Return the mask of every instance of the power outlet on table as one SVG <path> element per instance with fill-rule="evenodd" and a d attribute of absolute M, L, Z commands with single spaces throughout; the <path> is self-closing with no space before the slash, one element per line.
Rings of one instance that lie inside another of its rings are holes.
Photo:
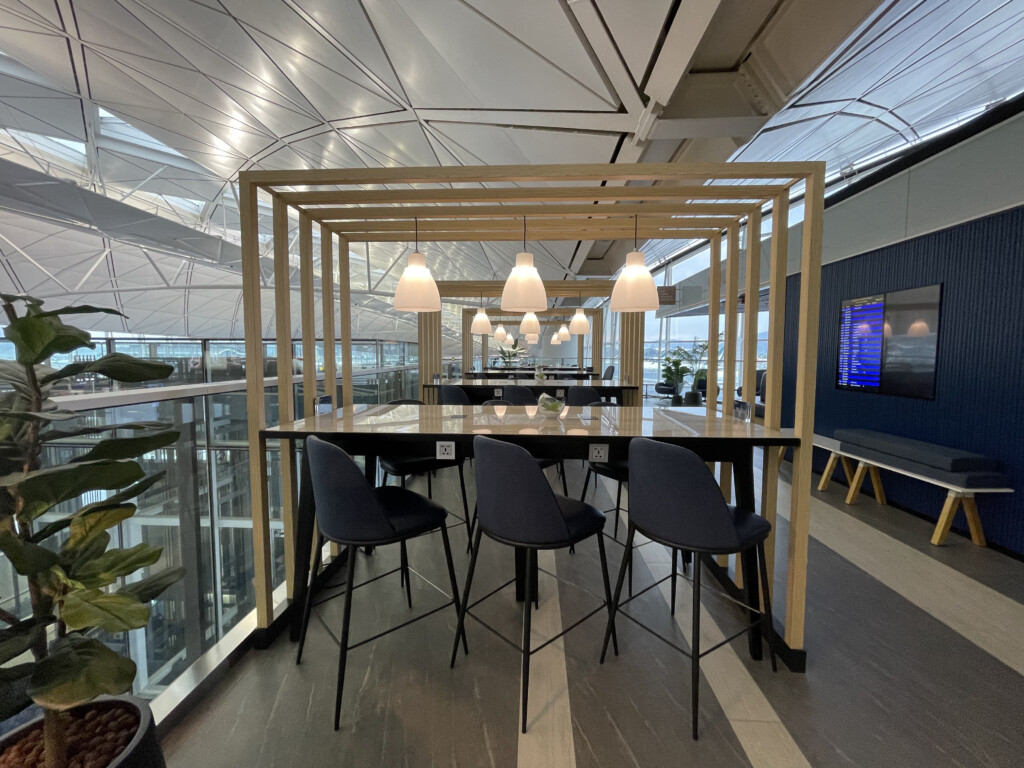
<path fill-rule="evenodd" d="M 589 460 L 592 462 L 604 463 L 608 462 L 609 456 L 609 446 L 606 444 L 591 444 L 589 447 Z"/>
<path fill-rule="evenodd" d="M 497 399 L 501 399 L 503 394 L 503 389 L 501 388 L 495 388 L 494 391 L 494 398 Z"/>
<path fill-rule="evenodd" d="M 455 443 L 452 441 L 436 441 L 436 459 L 441 460 L 454 460 L 455 456 Z"/>

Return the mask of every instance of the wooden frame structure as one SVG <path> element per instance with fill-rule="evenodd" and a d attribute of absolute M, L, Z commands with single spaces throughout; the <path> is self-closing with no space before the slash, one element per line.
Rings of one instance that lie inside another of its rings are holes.
<path fill-rule="evenodd" d="M 746 296 L 756 296 L 760 225 L 763 208 L 771 206 L 769 365 L 764 426 L 777 429 L 780 423 L 788 210 L 794 185 L 804 185 L 804 202 L 795 433 L 802 445 L 794 450 L 792 509 L 787 557 L 785 641 L 792 650 L 803 649 L 823 213 L 824 162 L 427 167 L 241 172 L 239 179 L 251 486 L 258 627 L 267 628 L 273 620 L 263 386 L 262 291 L 266 280 L 260 263 L 258 195 L 262 192 L 273 201 L 274 289 L 278 344 L 290 342 L 287 218 L 290 210 L 299 220 L 299 274 L 303 348 L 312 350 L 317 328 L 313 310 L 312 225 L 320 226 L 322 293 L 338 291 L 337 339 L 332 300 L 323 301 L 323 335 L 341 343 L 343 407 L 352 407 L 351 320 L 349 302 L 349 243 L 411 241 L 416 220 L 420 241 L 517 241 L 523 238 L 523 217 L 533 240 L 707 238 L 711 242 L 710 305 L 713 309 L 724 289 L 726 300 L 724 414 L 732 413 L 737 331 L 739 228 L 746 226 L 748 249 Z M 623 375 L 642 381 L 643 313 L 624 313 L 621 319 Z M 419 315 L 421 376 L 440 370 L 440 312 Z M 296 473 L 290 459 L 281 462 L 286 553 L 292 545 Z M 546 283 L 549 297 L 610 294 L 610 281 L 559 281 Z M 779 459 L 775 451 L 766 451 L 762 512 L 773 524 Z M 479 298 L 482 285 L 493 292 L 493 283 L 440 283 L 441 297 Z M 305 366 L 304 376 L 307 413 L 313 412 L 317 388 L 314 366 Z M 753 400 L 753 365 L 744 370 L 744 399 Z M 717 311 L 709 312 L 709 340 L 719 336 Z M 291 366 L 280 366 L 282 392 L 291 386 Z M 709 345 L 708 371 L 717 371 L 717 344 Z M 749 344 L 757 314 L 748 313 L 746 339 Z M 726 243 L 724 287 L 721 280 L 721 244 Z M 714 409 L 713 381 L 709 378 L 709 417 Z M 287 419 L 290 405 L 282 398 L 281 420 Z M 653 182 L 653 185 L 629 186 L 629 182 Z"/>

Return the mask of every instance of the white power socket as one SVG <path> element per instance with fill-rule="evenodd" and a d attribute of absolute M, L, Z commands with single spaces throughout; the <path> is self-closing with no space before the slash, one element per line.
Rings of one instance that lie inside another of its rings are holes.
<path fill-rule="evenodd" d="M 565 397 L 565 390 L 563 389 L 556 389 L 556 398 L 560 399 L 564 399 Z"/>
<path fill-rule="evenodd" d="M 455 443 L 452 441 L 436 441 L 436 459 L 441 460 L 454 460 L 455 456 Z"/>
<path fill-rule="evenodd" d="M 503 390 L 502 388 L 495 388 L 494 391 L 494 398 L 496 399 L 500 399 L 502 398 Z"/>
<path fill-rule="evenodd" d="M 606 463 L 609 459 L 609 444 L 591 444 L 589 447 L 589 459 L 591 462 Z"/>

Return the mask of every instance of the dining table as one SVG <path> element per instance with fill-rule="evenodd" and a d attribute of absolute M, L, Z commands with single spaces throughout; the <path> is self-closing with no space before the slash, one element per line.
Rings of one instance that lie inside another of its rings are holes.
<path fill-rule="evenodd" d="M 541 381 L 532 377 L 527 379 L 494 378 L 484 379 L 458 379 L 437 383 L 424 383 L 424 389 L 428 399 L 432 398 L 436 401 L 436 393 L 441 384 L 457 386 L 464 390 L 473 404 L 481 404 L 489 400 L 501 399 L 504 388 L 510 386 L 520 386 L 528 388 L 538 397 L 542 394 L 547 394 L 558 399 L 564 399 L 570 386 L 584 386 L 593 387 L 601 399 L 612 399 L 620 404 L 624 402 L 625 392 L 634 392 L 639 389 L 638 385 L 620 381 L 581 379 L 563 379 L 547 378 Z"/>
<path fill-rule="evenodd" d="M 753 459 L 754 447 L 798 446 L 799 440 L 791 429 L 772 430 L 751 421 L 742 421 L 698 408 L 634 406 L 622 407 L 565 407 L 559 412 L 547 412 L 537 406 L 370 404 L 343 408 L 260 430 L 265 440 L 288 439 L 297 444 L 312 435 L 332 443 L 354 456 L 364 456 L 366 480 L 376 485 L 378 456 L 409 457 L 435 456 L 441 442 L 453 444 L 455 461 L 473 457 L 473 438 L 484 435 L 518 444 L 538 458 L 589 460 L 602 450 L 605 461 L 627 460 L 630 441 L 637 438 L 648 438 L 687 447 L 707 462 L 730 462 L 737 506 L 756 511 Z M 294 584 L 293 605 L 302 605 L 308 588 L 310 557 L 315 531 L 315 510 L 309 465 L 303 450 L 300 473 L 299 497 L 294 522 Z M 744 583 L 743 596 L 749 608 L 756 611 L 760 602 L 755 578 Z M 761 633 L 756 629 L 748 633 L 751 658 L 761 658 Z M 292 638 L 297 638 L 300 611 L 293 611 Z M 517 578 L 517 599 L 523 599 L 522 578 Z"/>

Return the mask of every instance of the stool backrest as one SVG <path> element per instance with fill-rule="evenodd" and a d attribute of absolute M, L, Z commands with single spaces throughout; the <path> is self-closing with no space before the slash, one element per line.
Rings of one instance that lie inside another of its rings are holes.
<path fill-rule="evenodd" d="M 678 543 L 682 548 L 703 551 L 736 551 L 740 543 L 731 514 L 713 475 L 699 456 L 686 448 L 647 439 L 633 439 L 629 447 L 629 513 L 631 521 L 643 532 L 670 543 Z"/>
<path fill-rule="evenodd" d="M 396 533 L 362 472 L 351 457 L 343 449 L 312 436 L 306 439 L 305 449 L 308 453 L 317 523 L 322 534 L 329 539 L 342 542 L 374 541 L 388 538 Z"/>
<path fill-rule="evenodd" d="M 438 403 L 442 405 L 471 405 L 469 397 L 463 389 L 457 386 L 451 385 L 441 385 L 439 388 Z"/>
<path fill-rule="evenodd" d="M 387 405 L 400 405 L 411 404 L 422 405 L 426 404 L 422 400 L 414 399 L 396 399 L 388 402 Z"/>
<path fill-rule="evenodd" d="M 534 458 L 523 447 L 479 435 L 474 438 L 474 462 L 477 491 L 477 514 L 481 529 L 502 540 L 527 545 L 539 545 L 564 541 L 570 535 L 554 493 Z"/>
<path fill-rule="evenodd" d="M 528 387 L 517 385 L 503 386 L 502 398 L 513 405 L 537 405 L 537 398 L 534 394 Z"/>
<path fill-rule="evenodd" d="M 610 364 L 605 370 L 602 376 L 602 380 L 610 380 L 614 377 L 615 366 Z"/>
<path fill-rule="evenodd" d="M 595 388 L 591 386 L 570 386 L 567 393 L 566 404 L 569 406 L 580 406 L 589 405 L 602 399 Z"/>

